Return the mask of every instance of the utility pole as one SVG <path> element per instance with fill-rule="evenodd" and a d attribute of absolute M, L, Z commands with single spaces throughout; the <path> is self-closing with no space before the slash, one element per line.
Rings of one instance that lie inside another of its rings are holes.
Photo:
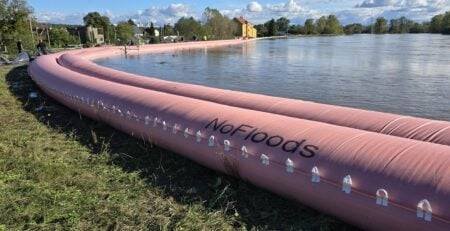
<path fill-rule="evenodd" d="M 27 19 L 29 19 L 29 23 L 31 35 L 33 48 L 35 47 L 34 32 L 33 34 L 32 21 L 31 16 Z"/>
<path fill-rule="evenodd" d="M 50 26 L 47 25 L 47 30 L 46 28 L 47 35 L 48 45 L 51 49 L 51 43 L 49 33 Z"/>
<path fill-rule="evenodd" d="M 77 31 L 80 45 L 81 47 L 82 41 L 81 43 L 81 38 L 79 29 L 77 27 Z"/>
<path fill-rule="evenodd" d="M 114 25 L 114 43 L 118 42 L 117 41 L 117 37 L 116 28 Z"/>

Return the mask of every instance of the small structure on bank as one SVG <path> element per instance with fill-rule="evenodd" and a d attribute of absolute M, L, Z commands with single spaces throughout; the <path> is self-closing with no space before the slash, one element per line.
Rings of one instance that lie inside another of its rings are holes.
<path fill-rule="evenodd" d="M 89 42 L 93 43 L 97 45 L 100 45 L 105 43 L 105 38 L 103 28 L 98 28 L 90 26 L 86 26 L 88 27 L 83 27 L 82 29 L 84 33 L 81 34 L 83 34 L 87 37 L 84 38 Z M 83 35 L 82 39 L 84 37 Z"/>
<path fill-rule="evenodd" d="M 238 25 L 238 36 L 244 38 L 244 39 L 255 38 L 257 37 L 257 30 L 255 29 L 253 24 L 252 24 L 241 16 L 241 17 L 233 19 L 235 20 L 235 21 Z"/>
<path fill-rule="evenodd" d="M 100 45 L 105 44 L 105 33 L 103 29 L 104 28 L 99 28 L 91 26 L 69 26 L 68 25 L 67 30 L 72 36 L 74 36 L 78 37 L 81 43 L 84 44 L 88 43 L 92 45 Z"/>

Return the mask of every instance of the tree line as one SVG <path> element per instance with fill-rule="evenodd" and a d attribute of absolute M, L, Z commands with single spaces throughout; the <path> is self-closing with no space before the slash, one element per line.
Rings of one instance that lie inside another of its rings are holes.
<path fill-rule="evenodd" d="M 83 19 L 84 26 L 92 26 L 100 29 L 107 44 L 124 44 L 136 39 L 136 33 L 142 34 L 142 38 L 147 42 L 156 43 L 164 36 L 175 35 L 184 41 L 199 40 L 230 39 L 239 36 L 241 28 L 237 22 L 233 19 L 221 14 L 219 10 L 207 7 L 204 11 L 202 22 L 192 17 L 182 17 L 173 25 L 167 24 L 157 27 L 152 23 L 148 26 L 140 27 L 132 20 L 123 21 L 113 24 L 108 17 L 97 12 L 90 12 Z M 335 15 L 323 16 L 317 19 L 307 19 L 302 25 L 296 24 L 291 24 L 290 20 L 284 17 L 273 19 L 255 26 L 260 37 L 291 34 L 296 35 L 330 35 L 372 33 L 376 34 L 393 33 L 435 33 L 450 34 L 450 11 L 446 13 L 434 16 L 430 21 L 421 23 L 413 21 L 404 17 L 388 20 L 382 17 L 377 18 L 373 24 L 367 25 L 356 23 L 343 26 Z M 70 25 L 40 24 L 32 16 L 32 9 L 27 4 L 26 0 L 0 0 L 0 52 L 5 52 L 13 54 L 17 52 L 16 42 L 20 40 L 25 50 L 33 50 L 40 38 L 52 47 L 63 47 L 71 44 L 90 43 L 90 41 L 82 41 L 79 29 L 82 25 Z M 155 30 L 161 35 L 156 37 Z"/>
<path fill-rule="evenodd" d="M 32 27 L 35 21 L 30 19 L 29 16 L 32 12 L 28 6 L 25 0 L 0 0 L 0 49 L 7 52 L 17 52 L 16 42 L 21 40 L 22 44 L 25 49 L 30 49 L 34 48 L 34 40 L 33 36 L 30 32 L 30 24 Z"/>
<path fill-rule="evenodd" d="M 259 37 L 268 37 L 273 36 L 290 34 L 297 35 L 301 34 L 308 35 L 331 34 L 343 34 L 343 29 L 339 21 L 335 15 L 330 15 L 328 16 L 323 16 L 316 20 L 312 19 L 307 19 L 303 25 L 295 25 L 290 24 L 290 20 L 284 17 L 282 17 L 276 20 L 272 19 L 263 24 L 256 25 L 255 28 L 257 29 Z"/>
<path fill-rule="evenodd" d="M 123 44 L 136 39 L 135 35 L 135 31 L 142 32 L 142 39 L 152 43 L 160 42 L 161 36 L 178 36 L 184 40 L 182 41 L 187 41 L 205 39 L 205 40 L 228 39 L 234 38 L 237 34 L 239 28 L 234 20 L 227 17 L 222 14 L 216 9 L 207 7 L 203 13 L 204 23 L 191 17 L 182 17 L 173 25 L 169 24 L 165 24 L 160 27 L 156 27 L 152 22 L 148 27 L 139 28 L 133 20 L 124 21 L 118 22 L 115 26 L 111 24 L 109 18 L 101 15 L 97 12 L 88 13 L 83 19 L 86 26 L 92 26 L 98 28 L 102 28 L 105 36 L 105 41 L 108 43 Z M 159 32 L 160 36 L 156 36 L 155 29 Z"/>
<path fill-rule="evenodd" d="M 399 33 L 435 33 L 450 34 L 450 11 L 445 13 L 434 16 L 430 21 L 419 23 L 406 18 L 407 17 L 401 17 L 397 19 L 392 19 L 389 21 L 382 17 L 377 18 L 374 24 L 369 27 L 371 33 L 379 34 L 392 33 L 394 34 Z"/>
<path fill-rule="evenodd" d="M 67 25 L 57 25 L 59 24 L 47 25 L 40 24 L 32 16 L 32 8 L 28 6 L 26 0 L 0 0 L 0 53 L 16 54 L 18 50 L 17 43 L 19 40 L 24 49 L 29 51 L 34 50 L 39 40 L 47 40 L 48 44 L 54 47 L 61 47 L 67 44 L 80 44 L 79 37 L 69 33 L 69 30 L 74 28 L 77 26 Z"/>
<path fill-rule="evenodd" d="M 38 23 L 36 19 L 32 16 L 33 10 L 28 4 L 26 0 L 0 0 L 0 53 L 16 54 L 18 50 L 17 42 L 20 41 L 24 49 L 30 51 L 34 50 L 39 40 L 43 40 L 48 45 L 53 48 L 64 47 L 73 44 L 80 44 L 95 45 L 95 41 L 86 41 L 80 29 L 84 26 L 91 26 L 99 29 L 104 38 L 106 44 L 111 44 L 121 45 L 131 42 L 137 43 L 136 33 L 143 34 L 141 38 L 148 42 L 156 43 L 160 40 L 162 36 L 171 36 L 175 35 L 183 39 L 184 41 L 205 39 L 209 40 L 220 39 L 231 39 L 238 35 L 239 28 L 236 22 L 232 19 L 220 13 L 218 9 L 206 8 L 203 13 L 203 21 L 196 20 L 192 17 L 182 17 L 173 25 L 167 23 L 157 28 L 152 22 L 150 26 L 143 27 L 138 25 L 131 19 L 113 24 L 108 17 L 97 12 L 90 12 L 83 17 L 83 25 L 72 25 L 46 24 Z M 156 36 L 155 29 L 159 32 L 160 36 Z"/>
<path fill-rule="evenodd" d="M 445 13 L 434 16 L 430 21 L 419 23 L 404 17 L 388 20 L 383 17 L 378 17 L 373 24 L 365 25 L 358 23 L 349 24 L 344 26 L 339 22 L 338 18 L 334 15 L 323 16 L 317 19 L 306 19 L 303 25 L 297 24 L 290 24 L 289 19 L 282 17 L 278 19 L 272 19 L 264 23 L 254 26 L 257 28 L 259 37 L 266 37 L 280 35 L 285 35 L 289 34 L 294 35 L 336 35 L 347 34 L 347 35 L 364 33 L 369 34 L 384 34 L 389 33 L 393 34 L 406 33 L 435 33 L 450 34 L 450 11 Z"/>

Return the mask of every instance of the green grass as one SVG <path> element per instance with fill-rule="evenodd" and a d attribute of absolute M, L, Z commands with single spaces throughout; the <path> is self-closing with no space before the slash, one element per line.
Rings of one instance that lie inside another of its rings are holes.
<path fill-rule="evenodd" d="M 27 74 L 25 65 L 17 67 L 0 67 L 0 230 L 19 230 L 23 229 L 40 230 L 101 230 L 353 230 L 354 228 L 336 219 L 263 190 L 237 179 L 212 171 L 169 151 L 158 148 L 147 142 L 135 139 L 104 124 L 90 120 L 66 108 L 39 92 Z M 40 93 L 38 99 L 28 99 L 28 93 L 32 91 Z M 39 106 L 44 106 L 44 110 L 36 111 Z"/>

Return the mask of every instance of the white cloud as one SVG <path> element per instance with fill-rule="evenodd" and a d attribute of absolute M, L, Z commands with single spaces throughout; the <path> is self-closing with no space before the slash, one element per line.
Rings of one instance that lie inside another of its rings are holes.
<path fill-rule="evenodd" d="M 355 7 L 364 8 L 381 7 L 391 6 L 395 4 L 397 2 L 394 0 L 366 0 L 359 4 Z"/>
<path fill-rule="evenodd" d="M 391 7 L 410 8 L 414 8 L 435 7 L 443 7 L 448 6 L 449 2 L 448 0 L 366 0 L 361 3 L 356 5 L 357 8 L 363 8 L 384 7 Z"/>
<path fill-rule="evenodd" d="M 267 5 L 267 7 L 270 11 L 277 12 L 299 12 L 303 9 L 302 8 L 296 1 L 292 0 L 288 0 L 286 3 L 272 4 Z"/>
<path fill-rule="evenodd" d="M 413 8 L 426 7 L 429 5 L 429 3 L 427 0 L 401 0 L 403 1 L 399 1 L 397 5 L 401 7 Z M 430 1 L 430 4 L 435 4 L 434 3 L 433 1 Z"/>
<path fill-rule="evenodd" d="M 231 18 L 234 17 L 244 16 L 247 19 L 253 23 L 257 24 L 266 22 L 272 18 L 286 17 L 290 19 L 294 23 L 303 23 L 306 18 L 316 18 L 320 16 L 319 12 L 315 10 L 311 10 L 305 7 L 302 7 L 299 3 L 299 1 L 291 0 L 286 0 L 283 2 L 278 2 L 280 3 L 262 5 L 258 3 L 261 7 L 261 11 L 250 10 L 251 1 L 245 9 L 241 8 L 221 10 L 221 12 Z"/>
<path fill-rule="evenodd" d="M 57 23 L 66 24 L 70 24 L 79 25 L 83 24 L 83 20 L 81 19 L 87 14 L 83 13 L 80 13 L 66 14 L 58 12 L 39 12 L 34 14 L 34 16 L 39 22 L 48 23 L 52 23 L 59 24 Z"/>
<path fill-rule="evenodd" d="M 433 16 L 450 10 L 450 0 L 354 0 L 347 2 L 347 6 L 336 11 L 334 7 L 316 8 L 310 8 L 319 2 L 322 4 L 340 4 L 341 0 L 275 0 L 275 3 L 269 4 L 262 4 L 255 0 L 249 0 L 248 4 L 243 6 L 242 8 L 220 9 L 221 12 L 229 17 L 236 17 L 243 16 L 256 24 L 265 22 L 272 18 L 287 17 L 294 23 L 302 23 L 308 18 L 317 18 L 323 15 L 335 14 L 343 24 L 352 23 L 371 23 L 377 17 L 382 16 L 388 19 L 396 18 L 404 16 L 417 21 L 422 21 L 429 20 Z M 134 12 L 126 14 L 117 15 L 112 12 L 108 11 L 102 13 L 108 16 L 113 23 L 131 18 L 133 21 L 145 25 L 152 21 L 157 25 L 168 23 L 174 24 L 181 17 L 188 17 L 201 18 L 201 9 L 194 10 L 187 5 L 183 4 L 171 4 L 165 7 L 150 7 L 144 10 Z M 35 14 L 39 21 L 55 23 L 78 24 L 82 24 L 82 18 L 87 12 L 76 13 L 72 14 L 66 14 L 55 12 L 39 12 Z"/>
<path fill-rule="evenodd" d="M 339 11 L 335 13 L 335 14 L 342 24 L 346 25 L 347 24 L 354 23 L 369 24 L 373 23 L 374 20 L 384 12 L 384 10 L 379 8 L 361 8 L 363 9 L 354 10 L 354 9 Z"/>
<path fill-rule="evenodd" d="M 450 0 L 379 0 L 366 0 L 361 3 L 356 5 L 356 9 L 351 9 L 337 13 L 343 18 L 352 19 L 352 22 L 368 22 L 372 21 L 377 17 L 384 17 L 388 19 L 397 18 L 404 16 L 416 21 L 424 21 L 428 20 L 435 15 L 443 13 L 446 11 L 450 10 Z"/>
<path fill-rule="evenodd" d="M 170 4 L 167 8 L 160 10 L 157 7 L 156 10 L 159 11 L 164 14 L 171 16 L 177 17 L 181 17 L 188 16 L 190 11 L 189 7 L 183 4 Z"/>
<path fill-rule="evenodd" d="M 220 10 L 221 13 L 226 16 L 230 18 L 238 17 L 243 16 L 247 18 L 248 15 L 257 15 L 260 13 L 258 12 L 252 12 L 248 11 L 245 9 L 227 9 L 225 10 Z"/>
<path fill-rule="evenodd" d="M 179 18 L 184 17 L 195 17 L 196 15 L 187 5 L 181 4 L 170 4 L 169 6 L 164 8 L 156 7 L 151 7 L 135 14 L 127 15 L 122 15 L 114 18 L 113 21 L 125 20 L 129 18 L 133 19 L 136 23 L 144 25 L 148 25 L 151 21 L 157 25 L 162 25 L 168 23 L 173 24 L 177 22 Z"/>
<path fill-rule="evenodd" d="M 259 12 L 263 11 L 263 8 L 258 2 L 254 1 L 252 2 L 250 2 L 247 6 L 247 10 L 250 12 Z"/>
<path fill-rule="evenodd" d="M 147 9 L 143 10 L 136 11 L 135 13 L 131 13 L 119 15 L 116 15 L 109 11 L 101 12 L 100 13 L 109 17 L 112 23 L 116 23 L 120 21 L 131 19 L 138 24 L 146 25 L 150 22 L 153 22 L 157 25 L 162 25 L 168 23 L 174 24 L 179 18 L 184 17 L 196 17 L 195 12 L 190 9 L 187 5 L 181 4 L 171 4 L 166 7 L 151 7 Z M 39 12 L 34 15 L 38 20 L 38 21 L 51 23 L 74 24 L 83 24 L 82 18 L 88 13 L 86 12 L 71 14 L 65 14 L 57 12 Z"/>

